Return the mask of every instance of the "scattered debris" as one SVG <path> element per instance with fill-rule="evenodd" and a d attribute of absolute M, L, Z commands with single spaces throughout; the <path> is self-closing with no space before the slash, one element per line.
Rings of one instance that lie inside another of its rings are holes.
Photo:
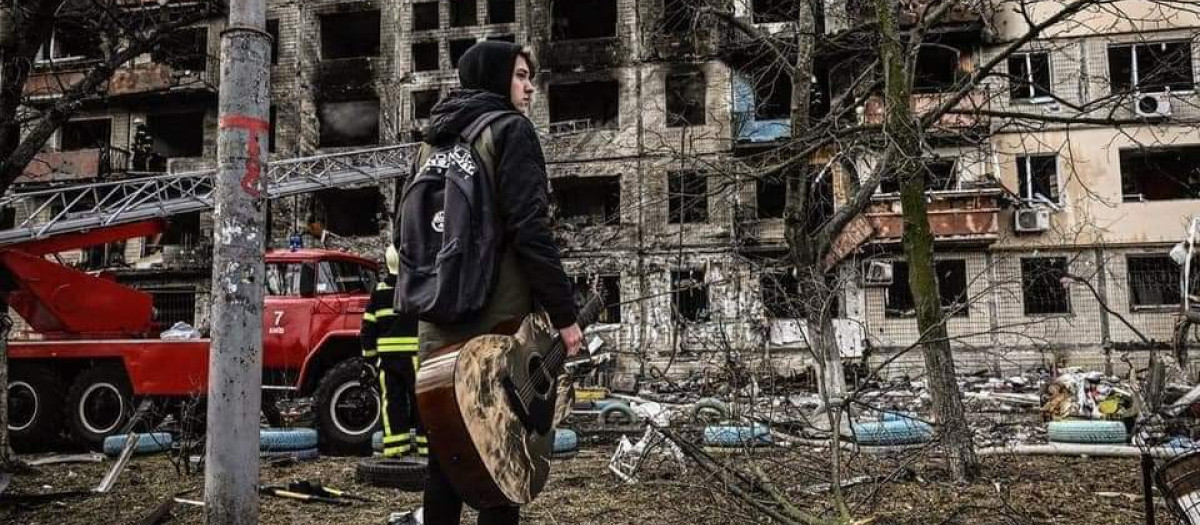
<path fill-rule="evenodd" d="M 292 491 L 284 487 L 268 485 L 260 488 L 260 493 L 266 495 L 282 498 L 295 500 L 306 503 L 322 503 L 341 506 L 348 506 L 352 504 L 351 501 L 332 497 L 320 496 Z"/>
<path fill-rule="evenodd" d="M 76 463 L 96 463 L 105 461 L 105 456 L 101 453 L 87 453 L 83 454 L 56 454 L 31 460 L 26 463 L 31 466 L 41 466 L 57 464 Z"/>

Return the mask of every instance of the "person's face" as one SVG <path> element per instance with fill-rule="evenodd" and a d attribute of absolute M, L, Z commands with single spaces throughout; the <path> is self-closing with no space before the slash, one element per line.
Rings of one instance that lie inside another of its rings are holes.
<path fill-rule="evenodd" d="M 523 56 L 518 55 L 514 66 L 510 89 L 510 99 L 512 103 L 517 109 L 523 113 L 528 113 L 529 106 L 532 100 L 534 89 L 532 81 L 532 76 L 528 62 Z"/>

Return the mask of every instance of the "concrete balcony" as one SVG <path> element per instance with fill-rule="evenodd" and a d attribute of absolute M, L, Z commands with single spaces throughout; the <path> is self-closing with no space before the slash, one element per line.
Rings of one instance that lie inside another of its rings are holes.
<path fill-rule="evenodd" d="M 989 245 L 999 238 L 999 217 L 1001 190 L 993 188 L 973 190 L 929 192 L 928 210 L 929 222 L 937 243 Z M 903 219 L 899 196 L 876 196 L 868 206 L 864 214 L 874 232 L 871 242 L 880 243 L 900 242 L 903 231 Z"/>
<path fill-rule="evenodd" d="M 938 120 L 934 127 L 947 130 L 986 129 L 990 122 L 989 117 L 977 114 L 947 113 Z M 911 96 L 911 109 L 919 116 L 934 110 L 951 96 L 947 93 L 919 93 Z M 981 91 L 972 91 L 955 105 L 953 110 L 969 112 L 987 108 L 989 104 L 988 94 Z M 882 97 L 872 97 L 865 102 L 864 117 L 867 123 L 874 124 L 882 124 L 884 120 L 885 106 Z"/>
<path fill-rule="evenodd" d="M 15 180 L 17 184 L 42 183 L 96 179 L 128 170 L 129 153 L 117 148 L 94 148 L 68 151 L 40 152 L 27 166 L 23 174 Z"/>
<path fill-rule="evenodd" d="M 199 71 L 177 69 L 167 64 L 149 63 L 125 66 L 116 71 L 105 86 L 108 97 L 124 97 L 185 91 L 216 94 L 218 83 L 219 59 L 215 57 L 206 57 L 205 70 Z M 52 98 L 58 96 L 82 80 L 90 70 L 88 61 L 34 69 L 24 87 L 24 94 L 32 98 Z"/>

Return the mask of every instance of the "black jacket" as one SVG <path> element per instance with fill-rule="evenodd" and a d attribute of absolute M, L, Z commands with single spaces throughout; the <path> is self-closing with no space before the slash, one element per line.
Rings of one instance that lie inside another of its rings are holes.
<path fill-rule="evenodd" d="M 549 189 L 543 152 L 533 124 L 525 116 L 513 116 L 501 119 L 491 126 L 496 161 L 495 185 L 505 231 L 505 246 L 515 249 L 522 270 L 530 284 L 533 297 L 547 312 L 555 328 L 564 328 L 576 322 L 576 310 L 573 298 L 573 285 L 563 270 L 558 249 L 554 242 L 549 225 Z M 430 124 L 425 132 L 426 142 L 437 144 L 452 139 L 484 112 L 501 109 L 514 110 L 507 97 L 481 90 L 458 90 L 451 93 L 433 107 Z"/>

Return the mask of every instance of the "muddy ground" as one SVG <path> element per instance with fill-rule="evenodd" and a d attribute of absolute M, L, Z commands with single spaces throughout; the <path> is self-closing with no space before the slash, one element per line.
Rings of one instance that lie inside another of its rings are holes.
<path fill-rule="evenodd" d="M 947 482 L 944 473 L 927 458 L 910 455 L 886 458 L 852 456 L 846 459 L 855 475 L 890 476 L 890 481 L 861 484 L 847 490 L 856 518 L 874 518 L 875 524 L 1006 524 L 1049 523 L 1130 525 L 1144 522 L 1137 460 L 1128 459 L 1096 459 L 1043 457 L 986 457 L 981 478 L 968 486 Z M 754 511 L 694 465 L 684 474 L 669 462 L 646 469 L 642 484 L 624 484 L 606 469 L 613 442 L 587 443 L 576 457 L 556 461 L 550 483 L 541 497 L 521 511 L 525 524 L 645 525 L 768 522 L 761 512 Z M 136 524 L 169 495 L 192 490 L 181 497 L 202 500 L 202 473 L 185 474 L 168 455 L 136 457 L 110 494 L 17 504 L 0 498 L 0 522 L 27 525 L 83 525 Z M 416 507 L 420 495 L 356 484 L 355 465 L 361 458 L 324 458 L 297 464 L 262 466 L 261 474 L 264 484 L 309 479 L 368 495 L 374 502 L 338 507 L 261 497 L 260 523 L 275 525 L 329 524 L 348 525 L 382 525 L 390 512 Z M 829 496 L 812 487 L 824 475 L 829 453 L 806 449 L 760 449 L 750 455 L 723 455 L 718 458 L 745 466 L 753 464 L 777 482 L 802 509 L 813 512 L 829 511 Z M 16 475 L 4 495 L 87 489 L 95 486 L 111 463 L 41 466 L 36 473 Z M 178 505 L 167 524 L 203 524 L 200 508 Z M 1160 500 L 1158 507 L 1159 523 L 1171 523 Z M 472 514 L 463 523 L 474 523 Z"/>

